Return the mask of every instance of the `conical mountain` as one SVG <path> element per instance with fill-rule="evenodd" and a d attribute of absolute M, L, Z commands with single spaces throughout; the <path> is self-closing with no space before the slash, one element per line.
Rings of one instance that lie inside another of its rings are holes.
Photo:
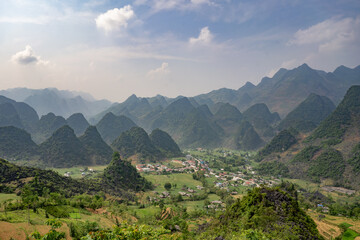
<path fill-rule="evenodd" d="M 176 127 L 187 115 L 190 112 L 195 108 L 191 103 L 188 98 L 183 97 L 173 102 L 162 111 L 159 115 L 153 122 L 150 129 L 154 129 L 158 128 L 163 129 L 170 133 L 174 132 Z"/>
<path fill-rule="evenodd" d="M 66 120 L 62 117 L 60 116 L 56 116 L 52 113 L 48 113 L 47 115 L 43 115 L 38 122 L 36 128 L 35 132 L 32 135 L 35 142 L 39 144 L 46 140 L 48 138 L 57 130 L 61 127 L 67 124 Z"/>
<path fill-rule="evenodd" d="M 41 154 L 41 159 L 45 166 L 50 167 L 60 167 L 64 168 L 69 167 L 80 165 L 90 165 L 91 163 L 88 159 L 88 155 L 86 149 L 76 136 L 73 129 L 71 129 L 67 124 L 53 133 L 53 135 L 39 146 Z"/>
<path fill-rule="evenodd" d="M 280 120 L 278 113 L 271 113 L 266 104 L 262 103 L 257 103 L 248 108 L 243 114 L 244 118 L 251 123 L 259 134 L 265 139 L 272 138 L 275 134 L 275 132 L 272 126 Z"/>
<path fill-rule="evenodd" d="M 152 184 L 144 178 L 137 172 L 135 167 L 133 167 L 129 161 L 122 160 L 119 153 L 115 152 L 110 163 L 108 167 L 104 170 L 103 179 L 104 184 L 109 188 L 113 189 L 113 191 L 121 192 L 125 189 L 126 190 L 139 191 L 144 191 L 152 188 Z"/>
<path fill-rule="evenodd" d="M 231 105 L 228 103 L 220 104 L 220 105 L 218 109 L 214 115 L 214 118 L 220 120 L 220 119 L 226 121 L 240 122 L 243 118 L 242 114 L 240 112 L 235 106 Z"/>
<path fill-rule="evenodd" d="M 318 126 L 322 120 L 324 120 L 335 108 L 335 106 L 330 99 L 324 96 L 320 96 L 315 94 L 310 94 L 307 99 L 306 99 L 301 103 L 282 120 L 278 127 L 281 130 L 286 129 L 291 127 L 301 132 L 308 132 L 312 130 Z"/>
<path fill-rule="evenodd" d="M 185 118 L 179 120 L 177 126 L 173 126 L 172 133 L 173 131 L 173 137 L 178 143 L 180 147 L 189 147 L 193 148 L 200 147 L 208 147 L 210 148 L 218 146 L 221 143 L 220 136 L 219 136 L 223 131 L 216 122 L 214 122 L 205 115 L 202 110 L 196 108 L 186 114 Z"/>
<path fill-rule="evenodd" d="M 154 145 L 157 148 L 161 151 L 162 155 L 169 158 L 174 157 L 178 157 L 182 156 L 182 153 L 180 149 L 173 139 L 172 139 L 170 135 L 163 131 L 159 129 L 156 129 L 152 131 L 152 132 L 149 136 L 151 141 Z"/>
<path fill-rule="evenodd" d="M 111 111 L 104 116 L 96 126 L 100 134 L 106 143 L 110 144 L 111 143 L 123 132 L 124 132 L 136 126 L 136 125 L 132 120 L 127 117 L 123 116 L 115 116 Z"/>
<path fill-rule="evenodd" d="M 66 119 L 67 123 L 74 131 L 77 136 L 82 135 L 89 126 L 90 126 L 88 122 L 82 113 L 75 113 L 68 118 Z"/>
<path fill-rule="evenodd" d="M 148 135 L 145 130 L 139 127 L 134 127 L 129 130 L 121 134 L 112 144 L 113 148 L 120 152 L 121 156 L 125 158 L 135 157 L 142 160 L 148 159 L 149 160 L 157 160 L 162 158 L 163 156 L 159 149 L 157 149 L 150 139 Z"/>
<path fill-rule="evenodd" d="M 6 127 L 0 127 L 0 157 L 5 159 L 12 160 L 27 160 L 32 158 L 38 154 L 38 146 L 33 142 L 29 133 L 24 130 L 17 128 L 13 126 Z"/>
<path fill-rule="evenodd" d="M 79 138 L 80 141 L 87 150 L 88 154 L 90 157 L 92 163 L 98 165 L 102 165 L 107 164 L 111 161 L 111 157 L 113 152 L 110 146 L 105 143 L 101 137 L 95 126 L 89 126 L 86 130 L 84 134 L 80 137 Z"/>

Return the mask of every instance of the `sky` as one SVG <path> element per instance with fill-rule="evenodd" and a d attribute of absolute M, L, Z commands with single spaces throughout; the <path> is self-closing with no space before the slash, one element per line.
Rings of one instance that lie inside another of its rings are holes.
<path fill-rule="evenodd" d="M 95 98 L 121 102 L 134 93 L 140 97 L 150 97 L 159 94 L 170 97 L 196 95 L 224 87 L 238 89 L 248 81 L 257 85 L 265 75 L 270 77 L 280 68 L 292 69 L 304 63 L 315 69 L 330 71 L 341 65 L 353 68 L 360 65 L 360 0 L 132 0 L 8 0 L 0 2 L 0 89 L 19 87 L 38 88 L 54 87 L 61 89 L 83 91 L 92 94 Z"/>

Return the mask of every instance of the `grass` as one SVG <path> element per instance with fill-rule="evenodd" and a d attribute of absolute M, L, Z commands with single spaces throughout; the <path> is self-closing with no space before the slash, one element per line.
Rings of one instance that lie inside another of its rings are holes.
<path fill-rule="evenodd" d="M 349 229 L 348 229 L 343 233 L 342 238 L 342 240 L 354 240 L 358 235 L 359 237 L 359 234 L 353 230 Z"/>
<path fill-rule="evenodd" d="M 180 191 L 184 184 L 185 185 L 190 188 L 195 189 L 197 185 L 198 185 L 202 186 L 201 182 L 193 179 L 191 174 L 181 173 L 177 174 L 165 175 L 155 175 L 145 174 L 144 177 L 155 185 L 155 191 L 156 191 L 160 192 L 165 191 L 164 184 L 168 182 L 172 184 L 172 185 L 176 184 L 177 185 L 175 189 L 172 188 L 170 192 L 176 192 Z"/>
<path fill-rule="evenodd" d="M 10 194 L 0 193 L 0 203 L 2 203 L 4 201 L 12 199 L 15 200 L 20 199 L 20 197 L 15 194 Z"/>

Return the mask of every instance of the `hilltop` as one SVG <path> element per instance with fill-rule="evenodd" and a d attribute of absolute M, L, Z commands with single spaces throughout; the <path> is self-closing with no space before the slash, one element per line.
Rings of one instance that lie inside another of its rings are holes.
<path fill-rule="evenodd" d="M 300 208 L 296 198 L 296 192 L 286 192 L 278 187 L 274 188 L 260 187 L 262 188 L 255 188 L 247 193 L 243 199 L 237 201 L 227 209 L 225 213 L 217 220 L 213 221 L 206 232 L 200 235 L 200 239 L 213 239 L 216 237 L 220 239 L 230 239 L 236 236 L 246 239 L 251 236 L 251 239 L 323 239 L 320 235 L 313 220 Z"/>
<path fill-rule="evenodd" d="M 101 137 L 95 126 L 89 126 L 83 135 L 79 137 L 80 142 L 81 142 L 87 151 L 87 154 L 91 160 L 90 161 L 92 164 L 97 165 L 102 165 L 107 164 L 110 162 L 113 151 L 109 145 L 107 145 Z"/>

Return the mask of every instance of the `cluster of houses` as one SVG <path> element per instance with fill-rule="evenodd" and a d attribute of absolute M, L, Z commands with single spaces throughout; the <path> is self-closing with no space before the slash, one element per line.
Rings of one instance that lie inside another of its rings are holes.
<path fill-rule="evenodd" d="M 88 169 L 79 169 L 80 173 L 81 171 L 81 176 L 84 177 L 87 175 L 88 175 L 92 174 L 96 172 L 97 171 L 91 168 Z M 66 177 L 70 177 L 73 173 L 68 171 L 69 172 L 64 173 L 65 178 Z"/>
<path fill-rule="evenodd" d="M 195 159 L 194 159 L 188 155 L 186 160 L 172 160 L 172 162 L 178 165 L 181 165 L 181 167 L 169 167 L 162 164 L 156 163 L 141 164 L 137 164 L 136 167 L 137 171 L 142 172 L 156 172 L 160 174 L 165 172 L 168 173 L 181 173 L 192 172 L 190 173 L 200 170 L 206 170 L 208 169 L 207 164 L 203 161 Z"/>

